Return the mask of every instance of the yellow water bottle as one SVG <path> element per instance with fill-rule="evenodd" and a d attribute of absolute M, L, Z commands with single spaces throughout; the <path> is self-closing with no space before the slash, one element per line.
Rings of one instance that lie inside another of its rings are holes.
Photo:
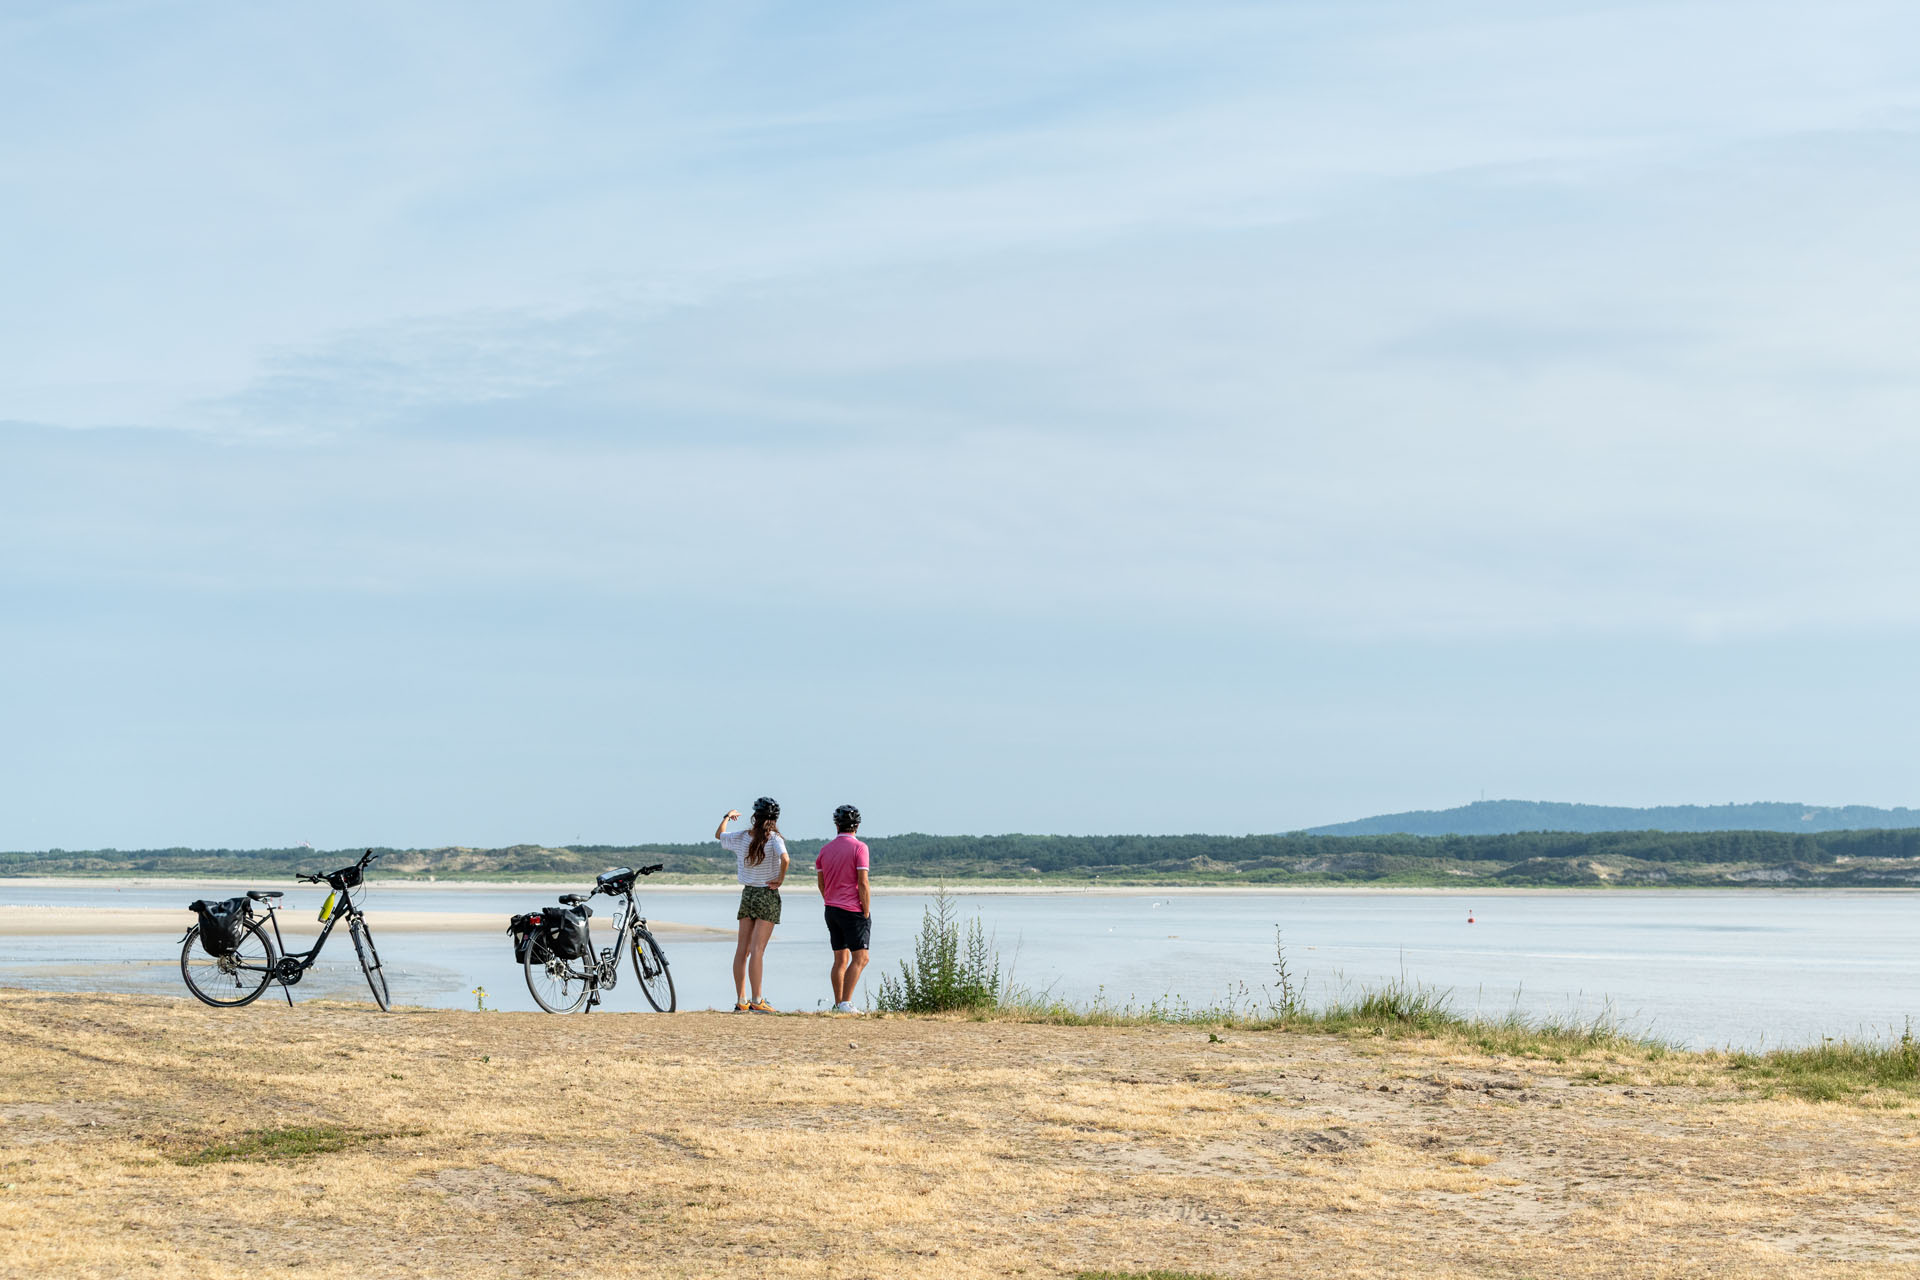
<path fill-rule="evenodd" d="M 326 923 L 332 916 L 335 904 L 336 892 L 330 891 L 319 913 L 318 919 L 320 923 Z"/>

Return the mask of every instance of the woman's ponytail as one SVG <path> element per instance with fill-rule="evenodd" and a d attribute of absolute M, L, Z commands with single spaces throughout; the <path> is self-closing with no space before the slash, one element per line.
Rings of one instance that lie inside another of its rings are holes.
<path fill-rule="evenodd" d="M 770 834 L 779 835 L 776 820 L 771 814 L 754 817 L 747 852 L 744 861 L 749 866 L 758 866 L 766 859 L 766 847 Z"/>

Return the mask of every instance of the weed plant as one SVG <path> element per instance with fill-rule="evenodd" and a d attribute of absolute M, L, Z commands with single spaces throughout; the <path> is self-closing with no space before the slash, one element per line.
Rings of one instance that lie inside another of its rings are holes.
<path fill-rule="evenodd" d="M 964 940 L 954 900 L 942 884 L 925 912 L 912 961 L 901 961 L 899 978 L 881 975 L 874 1003 L 881 1012 L 916 1013 L 975 1012 L 1001 1007 L 1007 994 L 1002 982 L 999 959 L 977 916 L 967 924 Z"/>

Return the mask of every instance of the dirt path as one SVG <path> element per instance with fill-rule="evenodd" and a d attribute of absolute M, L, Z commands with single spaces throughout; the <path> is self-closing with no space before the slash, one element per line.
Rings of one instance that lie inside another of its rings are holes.
<path fill-rule="evenodd" d="M 804 1017 L 375 1013 L 363 1006 L 310 1004 L 217 1012 L 180 1000 L 0 992 L 0 1275 L 534 1275 L 1054 1277 L 1089 1269 L 1177 1268 L 1217 1276 L 1920 1276 L 1920 1121 L 1912 1111 L 1754 1099 L 1698 1069 L 1684 1085 L 1665 1067 L 1600 1056 L 1555 1070 L 1422 1043 L 1196 1030 Z M 318 1125 L 344 1148 L 295 1158 L 178 1162 L 253 1130 Z"/>

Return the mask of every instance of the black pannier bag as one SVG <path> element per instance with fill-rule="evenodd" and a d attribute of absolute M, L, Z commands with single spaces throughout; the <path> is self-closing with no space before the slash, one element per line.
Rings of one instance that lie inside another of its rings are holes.
<path fill-rule="evenodd" d="M 190 904 L 190 909 L 197 913 L 199 920 L 199 940 L 206 953 L 217 958 L 233 954 L 238 948 L 245 933 L 245 923 L 251 914 L 251 904 L 246 897 L 238 897 L 218 902 L 200 900 Z"/>
<path fill-rule="evenodd" d="M 533 923 L 538 912 L 512 916 L 508 931 L 514 941 L 514 955 L 517 963 L 526 963 L 529 947 L 533 950 L 534 963 L 543 963 L 549 954 L 540 928 Z"/>
<path fill-rule="evenodd" d="M 587 955 L 590 948 L 587 920 L 592 911 L 584 906 L 565 907 L 553 906 L 542 911 L 544 942 L 555 957 L 568 960 L 577 960 Z"/>

